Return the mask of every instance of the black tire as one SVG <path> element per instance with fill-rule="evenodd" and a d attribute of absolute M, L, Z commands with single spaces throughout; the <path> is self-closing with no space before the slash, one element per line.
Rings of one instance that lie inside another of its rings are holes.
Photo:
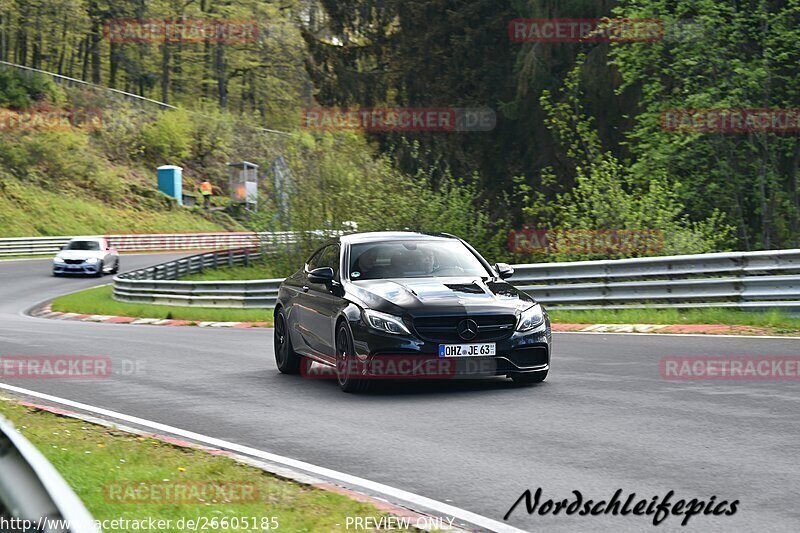
<path fill-rule="evenodd" d="M 298 374 L 300 370 L 300 365 L 302 361 L 302 356 L 298 354 L 293 350 L 284 311 L 281 309 L 275 314 L 274 343 L 274 348 L 276 364 L 280 372 L 286 374 Z"/>
<path fill-rule="evenodd" d="M 512 374 L 511 379 L 516 383 L 530 384 L 539 383 L 543 382 L 546 378 L 548 374 L 549 370 L 547 370 L 522 374 Z"/>
<path fill-rule="evenodd" d="M 341 323 L 337 329 L 336 340 L 336 368 L 337 380 L 342 391 L 349 393 L 358 393 L 367 390 L 369 383 L 367 380 L 357 378 L 358 374 L 356 370 L 356 365 L 353 358 L 355 354 L 352 338 L 350 332 L 345 323 Z"/>
<path fill-rule="evenodd" d="M 119 272 L 120 266 L 120 262 L 118 258 L 115 263 L 115 265 L 111 272 L 111 274 L 116 274 Z"/>
<path fill-rule="evenodd" d="M 104 262 L 101 260 L 99 263 L 99 267 L 97 273 L 94 275 L 97 277 L 103 277 L 104 273 Z"/>

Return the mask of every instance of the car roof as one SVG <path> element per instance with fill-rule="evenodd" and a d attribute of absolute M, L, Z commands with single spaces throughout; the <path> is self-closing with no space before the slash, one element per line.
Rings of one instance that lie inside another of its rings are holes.
<path fill-rule="evenodd" d="M 446 234 L 431 234 L 418 232 L 404 231 L 383 231 L 379 232 L 373 232 L 359 233 L 343 235 L 340 239 L 342 243 L 355 244 L 395 240 L 399 241 L 418 240 L 439 240 L 444 241 L 457 239 L 457 237 Z"/>
<path fill-rule="evenodd" d="M 96 236 L 82 236 L 78 237 L 74 237 L 70 239 L 70 242 L 75 241 L 101 241 L 105 238 L 104 237 Z"/>

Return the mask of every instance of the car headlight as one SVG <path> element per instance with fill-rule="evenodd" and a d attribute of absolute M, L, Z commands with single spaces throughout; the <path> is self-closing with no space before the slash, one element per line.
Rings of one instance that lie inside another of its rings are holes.
<path fill-rule="evenodd" d="M 522 332 L 529 331 L 541 325 L 544 321 L 544 312 L 540 304 L 537 303 L 520 314 L 518 324 L 516 330 Z"/>
<path fill-rule="evenodd" d="M 53 260 L 54 263 L 57 264 L 62 264 L 65 262 L 63 258 L 56 256 Z"/>
<path fill-rule="evenodd" d="M 90 257 L 85 260 L 85 263 L 90 264 L 96 264 L 98 261 L 98 259 L 94 257 Z"/>
<path fill-rule="evenodd" d="M 364 314 L 366 321 L 369 326 L 382 332 L 397 334 L 406 334 L 410 335 L 410 333 L 400 317 L 372 310 L 365 309 Z"/>

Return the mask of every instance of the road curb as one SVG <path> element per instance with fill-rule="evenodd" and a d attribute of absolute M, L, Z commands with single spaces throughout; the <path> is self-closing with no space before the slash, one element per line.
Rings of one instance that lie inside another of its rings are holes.
<path fill-rule="evenodd" d="M 552 332 L 585 333 L 629 333 L 665 334 L 721 335 L 746 336 L 770 336 L 771 329 L 753 326 L 710 324 L 589 324 L 552 323 Z M 272 324 L 265 322 L 218 322 L 114 316 L 59 312 L 53 311 L 49 302 L 29 310 L 30 316 L 47 319 L 102 323 L 142 325 L 179 327 L 225 328 L 246 329 L 271 328 Z M 775 337 L 793 338 L 793 335 L 779 335 Z"/>
<path fill-rule="evenodd" d="M 418 525 L 422 523 L 435 523 L 436 516 L 423 513 L 390 503 L 382 499 L 314 477 L 308 474 L 283 466 L 275 465 L 230 451 L 195 443 L 167 435 L 144 431 L 130 426 L 116 424 L 100 418 L 60 408 L 13 398 L 4 397 L 23 406 L 40 410 L 57 415 L 80 420 L 117 431 L 161 441 L 177 447 L 191 449 L 229 458 L 239 463 L 258 468 L 276 477 L 325 491 L 339 494 L 356 501 L 374 506 L 378 511 L 410 520 L 417 530 L 431 531 L 432 530 Z M 451 526 L 444 531 L 459 533 L 469 533 L 470 530 L 455 526 Z"/>
<path fill-rule="evenodd" d="M 269 322 L 216 322 L 150 318 L 141 318 L 122 316 L 96 315 L 52 311 L 51 303 L 47 303 L 33 309 L 29 312 L 30 316 L 47 319 L 103 323 L 183 327 L 187 326 L 244 329 L 273 327 Z"/>
<path fill-rule="evenodd" d="M 772 328 L 755 326 L 739 325 L 705 324 L 674 324 L 670 325 L 662 324 L 581 324 L 555 323 L 551 325 L 553 332 L 585 333 L 630 333 L 683 335 L 688 334 L 700 335 L 755 336 L 772 336 L 790 338 L 795 338 L 797 335 L 774 335 Z"/>

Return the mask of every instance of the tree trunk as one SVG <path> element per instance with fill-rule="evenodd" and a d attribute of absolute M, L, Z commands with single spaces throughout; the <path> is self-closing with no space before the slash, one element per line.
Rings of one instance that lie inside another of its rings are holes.
<path fill-rule="evenodd" d="M 217 43 L 215 49 L 215 62 L 214 66 L 215 76 L 217 81 L 218 99 L 219 106 L 224 109 L 227 108 L 228 101 L 227 88 L 225 54 L 225 43 Z"/>
<path fill-rule="evenodd" d="M 91 81 L 96 84 L 101 83 L 101 51 L 100 47 L 103 36 L 102 29 L 103 16 L 99 9 L 97 0 L 92 0 L 89 4 L 89 16 L 91 23 L 89 49 L 91 60 L 91 66 L 92 74 Z"/>
<path fill-rule="evenodd" d="M 9 23 L 9 18 L 7 15 L 0 13 L 0 60 L 7 61 L 8 56 L 7 43 L 7 26 Z"/>
<path fill-rule="evenodd" d="M 110 44 L 109 71 L 109 86 L 112 88 L 116 88 L 117 84 L 117 80 L 119 64 L 119 44 L 112 41 Z"/>
<path fill-rule="evenodd" d="M 161 101 L 169 104 L 170 81 L 171 45 L 166 38 L 162 46 L 161 82 Z"/>

